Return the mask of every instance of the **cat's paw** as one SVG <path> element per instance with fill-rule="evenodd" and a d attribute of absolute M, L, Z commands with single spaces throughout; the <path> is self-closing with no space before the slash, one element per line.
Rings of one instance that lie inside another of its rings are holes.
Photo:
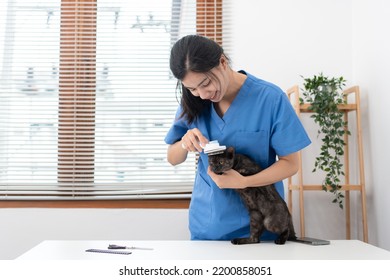
<path fill-rule="evenodd" d="M 231 242 L 231 243 L 235 245 L 239 245 L 240 244 L 239 239 L 240 238 L 234 238 L 236 239 L 232 239 Z"/>
<path fill-rule="evenodd" d="M 286 240 L 278 238 L 279 239 L 277 239 L 273 242 L 278 245 L 284 245 L 286 242 Z"/>
<path fill-rule="evenodd" d="M 249 244 L 260 243 L 260 239 L 258 238 L 234 238 L 236 239 L 232 239 L 231 242 L 232 244 L 237 245 Z"/>

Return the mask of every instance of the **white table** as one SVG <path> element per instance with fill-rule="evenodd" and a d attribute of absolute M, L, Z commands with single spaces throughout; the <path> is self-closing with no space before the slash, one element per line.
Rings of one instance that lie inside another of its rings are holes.
<path fill-rule="evenodd" d="M 228 241 L 165 241 L 147 240 L 139 241 L 119 240 L 111 241 L 107 240 L 91 241 L 71 241 L 50 240 L 44 241 L 20 256 L 16 260 L 115 260 L 119 259 L 124 260 L 239 260 L 243 259 L 250 260 L 390 260 L 390 251 L 385 250 L 357 240 L 331 240 L 331 245 L 314 246 L 292 242 L 288 242 L 284 245 L 277 245 L 272 242 L 263 242 L 258 244 L 244 245 L 233 245 Z M 129 246 L 146 247 L 153 248 L 153 250 L 125 250 L 133 252 L 129 255 L 123 255 L 100 253 L 94 253 L 86 252 L 87 249 L 106 249 L 109 244 Z"/>

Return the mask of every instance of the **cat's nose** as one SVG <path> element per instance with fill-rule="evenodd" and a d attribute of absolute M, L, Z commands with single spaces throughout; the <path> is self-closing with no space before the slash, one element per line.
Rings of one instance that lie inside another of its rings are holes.
<path fill-rule="evenodd" d="M 212 168 L 212 171 L 217 174 L 220 175 L 223 173 L 220 169 L 216 168 Z"/>

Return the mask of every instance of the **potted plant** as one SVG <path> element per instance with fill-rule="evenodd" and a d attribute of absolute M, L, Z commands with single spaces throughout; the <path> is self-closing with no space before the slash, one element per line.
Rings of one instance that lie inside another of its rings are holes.
<path fill-rule="evenodd" d="M 325 177 L 322 183 L 323 190 L 332 192 L 335 197 L 332 202 L 338 204 L 340 208 L 343 208 L 343 202 L 344 196 L 341 190 L 340 177 L 345 175 L 342 161 L 344 153 L 344 147 L 346 144 L 344 140 L 344 134 L 350 135 L 350 131 L 347 128 L 347 124 L 344 120 L 344 113 L 339 110 L 338 105 L 347 103 L 344 97 L 343 88 L 345 85 L 345 81 L 343 77 L 333 78 L 326 77 L 321 73 L 310 78 L 303 78 L 304 82 L 303 97 L 300 98 L 300 104 L 309 103 L 309 108 L 313 113 L 311 116 L 319 127 L 317 136 L 321 138 L 322 143 L 320 153 L 315 159 L 314 168 L 312 172 L 319 170 L 325 171 Z"/>

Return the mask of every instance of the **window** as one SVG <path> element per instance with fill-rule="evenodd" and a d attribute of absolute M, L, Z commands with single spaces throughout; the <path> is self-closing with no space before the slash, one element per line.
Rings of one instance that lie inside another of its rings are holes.
<path fill-rule="evenodd" d="M 222 0 L 216 0 L 52 0 L 10 0 L 1 2 L 0 42 L 0 200 L 62 199 L 105 199 L 151 197 L 175 197 L 188 195 L 191 191 L 195 168 L 194 155 L 183 164 L 173 167 L 166 162 L 166 146 L 163 139 L 172 122 L 178 104 L 175 92 L 176 81 L 169 72 L 169 51 L 174 41 L 186 34 L 201 33 L 222 42 Z"/>

